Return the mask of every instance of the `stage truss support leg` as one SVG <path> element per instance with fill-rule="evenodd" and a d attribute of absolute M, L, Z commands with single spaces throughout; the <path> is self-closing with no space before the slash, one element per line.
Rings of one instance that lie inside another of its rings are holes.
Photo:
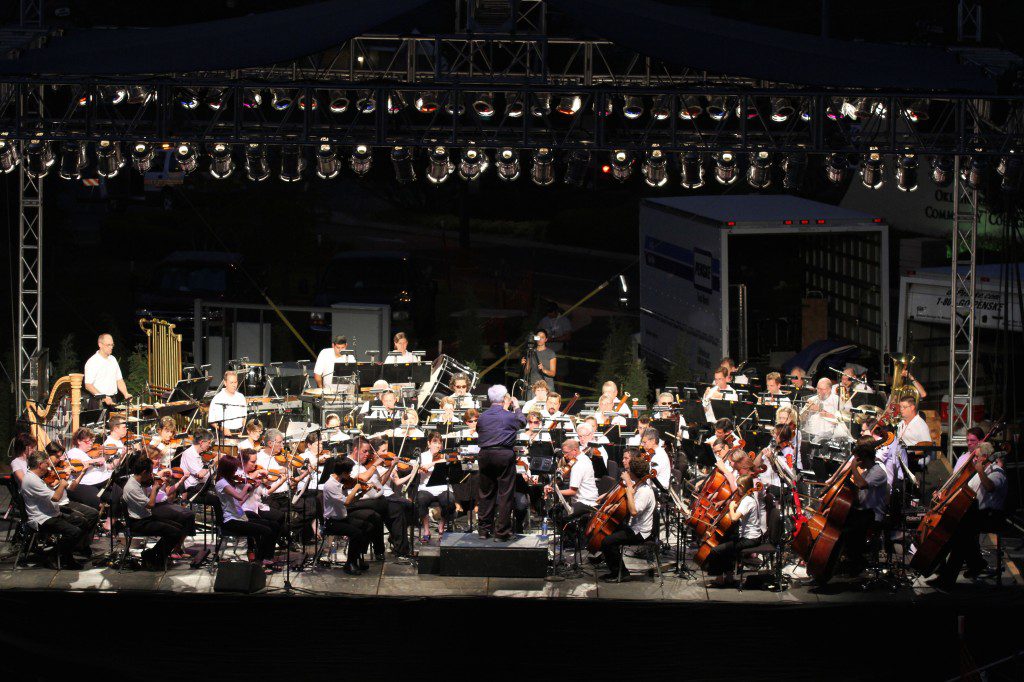
<path fill-rule="evenodd" d="M 966 430 L 971 424 L 974 382 L 975 283 L 978 221 L 978 191 L 970 188 L 961 176 L 962 157 L 958 155 L 954 163 L 954 192 L 951 271 L 949 391 L 950 400 L 947 421 L 948 439 L 947 452 L 950 462 L 955 462 L 954 447 L 966 446 Z"/>

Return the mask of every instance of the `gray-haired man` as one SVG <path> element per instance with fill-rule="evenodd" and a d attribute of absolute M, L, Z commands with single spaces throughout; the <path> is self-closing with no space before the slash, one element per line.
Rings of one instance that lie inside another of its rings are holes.
<path fill-rule="evenodd" d="M 504 385 L 493 385 L 488 391 L 490 407 L 481 413 L 477 427 L 480 451 L 478 456 L 479 472 L 479 533 L 484 539 L 493 535 L 496 541 L 507 541 L 513 537 L 511 519 L 514 498 L 515 458 L 513 447 L 518 431 L 525 426 L 526 420 L 519 407 L 518 401 L 509 394 Z"/>

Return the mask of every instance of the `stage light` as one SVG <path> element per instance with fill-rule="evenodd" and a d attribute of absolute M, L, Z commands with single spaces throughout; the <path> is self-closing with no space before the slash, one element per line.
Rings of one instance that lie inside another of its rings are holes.
<path fill-rule="evenodd" d="M 46 176 L 50 168 L 55 162 L 54 152 L 50 142 L 37 137 L 29 142 L 26 149 L 26 156 L 25 171 L 30 177 L 37 178 L 42 178 Z"/>
<path fill-rule="evenodd" d="M 592 110 L 595 116 L 600 118 L 611 116 L 614 112 L 614 99 L 611 95 L 604 98 L 604 104 L 603 113 L 599 106 L 599 100 L 602 99 L 598 96 L 594 96 L 592 104 Z"/>
<path fill-rule="evenodd" d="M 280 167 L 279 177 L 283 182 L 292 183 L 300 181 L 306 166 L 306 160 L 301 147 L 297 145 L 284 145 L 281 150 Z"/>
<path fill-rule="evenodd" d="M 117 105 L 126 101 L 128 97 L 128 90 L 122 86 L 100 86 L 99 91 L 100 101 L 111 104 Z"/>
<path fill-rule="evenodd" d="M 946 156 L 934 156 L 931 162 L 931 173 L 932 179 L 935 185 L 941 188 L 947 187 L 952 183 L 954 170 L 954 162 L 952 157 Z"/>
<path fill-rule="evenodd" d="M 0 172 L 6 174 L 12 172 L 19 163 L 19 158 L 17 148 L 17 142 L 6 139 L 0 139 Z"/>
<path fill-rule="evenodd" d="M 496 157 L 496 169 L 498 177 L 504 181 L 515 181 L 520 175 L 520 165 L 518 152 L 509 146 L 498 150 Z"/>
<path fill-rule="evenodd" d="M 781 166 L 784 174 L 782 184 L 785 189 L 793 191 L 801 189 L 803 184 L 807 166 L 807 156 L 803 153 L 792 153 L 787 155 L 783 158 Z"/>
<path fill-rule="evenodd" d="M 222 88 L 208 88 L 205 100 L 208 108 L 214 111 L 217 111 L 223 108 L 225 100 L 225 90 Z"/>
<path fill-rule="evenodd" d="M 465 107 L 462 101 L 462 94 L 458 94 L 451 97 L 444 107 L 449 116 L 456 117 L 461 117 L 465 112 Z"/>
<path fill-rule="evenodd" d="M 139 173 L 145 173 L 150 169 L 154 155 L 154 151 L 151 144 L 139 141 L 135 143 L 131 151 L 131 161 L 133 169 Z"/>
<path fill-rule="evenodd" d="M 705 170 L 703 160 L 700 153 L 693 151 L 688 151 L 681 154 L 681 186 L 687 189 L 696 189 L 705 185 Z"/>
<path fill-rule="evenodd" d="M 812 109 L 814 105 L 812 100 L 808 98 L 809 99 L 801 99 L 799 115 L 800 119 L 804 122 L 809 122 L 812 118 Z"/>
<path fill-rule="evenodd" d="M 692 120 L 698 118 L 703 111 L 703 108 L 700 103 L 700 98 L 695 95 L 687 95 L 682 97 L 681 103 L 678 116 L 682 119 L 687 120 Z"/>
<path fill-rule="evenodd" d="M 884 117 L 885 111 L 884 105 L 879 101 L 871 98 L 861 97 L 844 103 L 844 113 L 850 118 L 856 120 L 866 120 L 876 115 Z"/>
<path fill-rule="evenodd" d="M 392 150 L 390 155 L 394 169 L 395 177 L 396 181 L 401 184 L 408 184 L 414 182 L 417 178 L 413 158 L 413 149 L 400 146 L 396 146 Z"/>
<path fill-rule="evenodd" d="M 376 99 L 373 91 L 369 90 L 360 90 L 357 94 L 356 108 L 359 113 L 364 114 L 373 114 L 376 110 Z"/>
<path fill-rule="evenodd" d="M 667 170 L 667 159 L 665 154 L 660 148 L 653 148 L 646 151 L 644 160 L 641 166 L 641 170 L 645 183 L 652 187 L 662 187 L 666 185 L 668 181 Z"/>
<path fill-rule="evenodd" d="M 209 171 L 211 176 L 216 179 L 225 179 L 232 175 L 234 171 L 234 160 L 232 154 L 232 150 L 229 144 L 221 142 L 216 142 L 209 147 L 210 167 Z"/>
<path fill-rule="evenodd" d="M 1011 152 L 1011 154 L 1001 158 L 997 167 L 997 171 L 1001 177 L 1000 187 L 1003 192 L 1010 193 L 1014 193 L 1019 189 L 1022 166 L 1022 161 L 1019 156 Z"/>
<path fill-rule="evenodd" d="M 393 115 L 398 114 L 401 110 L 405 108 L 407 104 L 403 93 L 398 91 L 392 91 L 388 92 L 387 109 L 388 114 Z"/>
<path fill-rule="evenodd" d="M 242 97 L 242 103 L 244 108 L 249 109 L 257 109 L 262 103 L 262 95 L 260 89 L 244 89 Z"/>
<path fill-rule="evenodd" d="M 266 180 L 271 174 L 269 165 L 267 159 L 266 147 L 262 144 L 254 143 L 249 143 L 246 148 L 245 156 L 246 174 L 250 181 L 260 182 Z"/>
<path fill-rule="evenodd" d="M 479 92 L 474 100 L 472 105 L 475 112 L 481 119 L 489 119 L 493 117 L 495 110 L 493 102 L 494 98 L 493 93 L 489 92 Z"/>
<path fill-rule="evenodd" d="M 725 98 L 719 95 L 709 96 L 706 110 L 710 118 L 715 121 L 720 121 L 724 120 L 728 117 L 729 113 L 728 105 Z"/>
<path fill-rule="evenodd" d="M 536 93 L 533 98 L 533 102 L 531 106 L 531 114 L 535 117 L 542 117 L 551 113 L 551 95 L 548 93 Z"/>
<path fill-rule="evenodd" d="M 827 119 L 834 121 L 840 120 L 844 115 L 845 102 L 840 98 L 832 98 L 826 108 L 825 114 Z"/>
<path fill-rule="evenodd" d="M 424 91 L 419 94 L 414 101 L 414 107 L 421 113 L 431 114 L 437 111 L 439 107 L 437 93 L 434 91 Z"/>
<path fill-rule="evenodd" d="M 198 162 L 198 156 L 193 146 L 190 143 L 184 142 L 177 146 L 174 153 L 174 157 L 180 169 L 187 174 L 192 172 L 197 168 Z"/>
<path fill-rule="evenodd" d="M 518 93 L 509 93 L 506 97 L 506 116 L 510 118 L 522 118 L 525 109 L 522 98 Z"/>
<path fill-rule="evenodd" d="M 318 99 L 314 94 L 310 94 L 308 102 L 311 111 L 316 111 L 318 107 Z M 304 93 L 298 97 L 298 105 L 301 110 L 306 110 L 307 106 L 307 101 L 306 94 Z"/>
<path fill-rule="evenodd" d="M 283 111 L 289 108 L 292 103 L 292 98 L 290 93 L 284 89 L 272 88 L 270 91 L 272 108 L 278 111 Z"/>
<path fill-rule="evenodd" d="M 988 167 L 988 162 L 986 157 L 980 154 L 975 156 L 966 157 L 962 163 L 961 168 L 961 178 L 969 189 L 974 190 L 981 190 L 983 186 Z M 983 151 L 979 149 L 975 151 Z"/>
<path fill-rule="evenodd" d="M 904 107 L 904 113 L 911 122 L 915 123 L 928 120 L 929 116 L 928 110 L 929 102 L 927 99 L 915 99 L 906 103 Z"/>
<path fill-rule="evenodd" d="M 717 182 L 724 185 L 730 185 L 736 182 L 739 176 L 736 157 L 734 153 L 730 151 L 724 151 L 715 155 L 715 164 L 714 175 Z"/>
<path fill-rule="evenodd" d="M 362 177 L 368 173 L 372 166 L 372 149 L 367 145 L 360 144 L 353 147 L 349 161 L 350 168 L 357 176 Z"/>
<path fill-rule="evenodd" d="M 329 112 L 336 114 L 341 114 L 347 111 L 350 101 L 346 91 L 338 89 L 332 89 L 328 91 L 328 96 Z"/>
<path fill-rule="evenodd" d="M 445 182 L 450 176 L 454 170 L 454 165 L 451 163 L 447 149 L 443 146 L 436 146 L 431 152 L 428 159 L 427 180 L 433 184 L 440 184 Z"/>
<path fill-rule="evenodd" d="M 315 172 L 318 177 L 325 180 L 329 180 L 338 176 L 340 172 L 341 164 L 338 158 L 336 151 L 327 138 L 321 138 L 315 153 L 316 168 Z"/>
<path fill-rule="evenodd" d="M 557 108 L 558 113 L 568 116 L 575 115 L 580 109 L 582 105 L 582 100 L 580 96 L 576 94 L 570 94 L 561 96 Z"/>
<path fill-rule="evenodd" d="M 128 104 L 144 105 L 157 99 L 157 92 L 153 87 L 137 85 L 129 87 L 128 94 Z"/>
<path fill-rule="evenodd" d="M 865 155 L 862 161 L 860 171 L 862 183 L 867 189 L 881 189 L 884 183 L 884 159 L 882 155 L 876 151 L 872 151 Z"/>
<path fill-rule="evenodd" d="M 59 168 L 59 176 L 66 180 L 75 180 L 80 179 L 82 170 L 87 166 L 88 162 L 86 143 L 82 142 L 66 141 L 61 144 L 61 158 Z"/>
<path fill-rule="evenodd" d="M 765 189 L 771 185 L 771 160 L 770 155 L 767 151 L 761 150 L 750 154 L 746 177 L 748 185 L 755 189 Z"/>
<path fill-rule="evenodd" d="M 580 187 L 585 183 L 587 171 L 590 163 L 590 152 L 586 150 L 574 150 L 569 153 L 564 180 L 565 184 Z"/>
<path fill-rule="evenodd" d="M 184 108 L 190 110 L 196 109 L 199 104 L 199 98 L 196 92 L 193 88 L 182 87 L 177 89 L 176 94 L 178 103 Z"/>
<path fill-rule="evenodd" d="M 631 175 L 633 164 L 633 158 L 631 153 L 625 150 L 614 150 L 610 156 L 610 170 L 613 178 L 621 182 L 627 181 Z"/>
<path fill-rule="evenodd" d="M 625 95 L 623 98 L 623 105 L 622 112 L 625 118 L 632 120 L 636 119 L 643 115 L 644 111 L 643 101 L 639 96 L 633 95 Z"/>
<path fill-rule="evenodd" d="M 844 154 L 834 153 L 827 158 L 825 168 L 826 176 L 831 183 L 838 184 L 844 181 L 849 170 L 849 162 Z"/>
<path fill-rule="evenodd" d="M 549 186 L 554 183 L 554 156 L 550 148 L 538 148 L 533 155 L 533 163 L 530 171 L 532 183 L 538 186 Z"/>
<path fill-rule="evenodd" d="M 462 151 L 458 167 L 459 174 L 464 180 L 471 181 L 478 180 L 483 173 L 488 168 L 489 164 L 488 156 L 483 150 L 476 147 L 468 147 Z"/>
<path fill-rule="evenodd" d="M 794 108 L 787 97 L 773 97 L 770 99 L 771 113 L 771 119 L 775 122 L 785 122 L 794 114 Z"/>
<path fill-rule="evenodd" d="M 658 121 L 662 121 L 668 119 L 671 114 L 671 106 L 668 96 L 664 95 L 659 95 L 654 98 L 651 108 L 651 114 L 654 119 Z"/>
<path fill-rule="evenodd" d="M 745 116 L 748 120 L 756 118 L 760 115 L 753 97 L 747 97 L 745 98 L 740 98 L 735 107 L 736 116 L 739 117 Z M 744 105 L 744 99 L 746 103 Z"/>
<path fill-rule="evenodd" d="M 96 149 L 97 159 L 97 173 L 100 177 L 111 178 L 116 177 L 120 170 L 125 164 L 121 144 L 122 143 L 108 140 L 102 140 L 98 142 Z"/>
<path fill-rule="evenodd" d="M 898 190 L 906 192 L 912 192 L 917 190 L 918 186 L 918 161 L 916 155 L 909 153 L 905 153 L 898 158 L 895 171 L 896 186 Z"/>

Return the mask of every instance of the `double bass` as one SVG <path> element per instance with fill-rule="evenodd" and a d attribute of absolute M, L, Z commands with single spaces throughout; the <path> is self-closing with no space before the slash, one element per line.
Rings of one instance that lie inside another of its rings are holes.
<path fill-rule="evenodd" d="M 806 563 L 808 574 L 823 584 L 832 578 L 842 548 L 840 540 L 851 510 L 856 502 L 856 488 L 852 478 L 853 468 L 856 464 L 856 457 L 852 456 L 825 484 L 825 491 L 821 497 L 817 509 L 808 511 L 806 520 L 793 535 L 792 548 Z"/>

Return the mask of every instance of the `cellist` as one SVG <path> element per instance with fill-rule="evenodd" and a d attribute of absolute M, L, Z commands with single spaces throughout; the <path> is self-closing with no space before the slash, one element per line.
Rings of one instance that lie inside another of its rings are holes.
<path fill-rule="evenodd" d="M 852 482 L 857 489 L 856 499 L 853 507 L 850 511 L 843 533 L 845 541 L 845 551 L 850 564 L 850 573 L 855 576 L 862 571 L 866 563 L 864 556 L 868 534 L 879 526 L 886 514 L 889 491 L 888 479 L 882 465 L 876 461 L 876 442 L 872 436 L 860 438 L 853 450 L 853 456 L 856 461 L 850 472 Z"/>
<path fill-rule="evenodd" d="M 621 480 L 625 490 L 629 516 L 629 522 L 606 537 L 601 541 L 601 550 L 608 567 L 608 574 L 601 576 L 601 581 L 618 582 L 628 580 L 629 572 L 622 564 L 622 546 L 640 545 L 650 537 L 653 531 L 653 522 L 656 503 L 656 496 L 648 480 L 644 480 L 650 472 L 650 466 L 646 458 L 638 456 L 635 448 L 627 448 L 624 454 L 624 461 L 628 461 L 628 467 L 621 472 Z"/>
<path fill-rule="evenodd" d="M 978 577 L 989 567 L 980 552 L 979 535 L 983 532 L 999 532 L 1006 517 L 1004 509 L 1007 492 L 1007 478 L 1005 473 L 1003 452 L 995 450 L 990 442 L 981 442 L 973 452 L 972 459 L 964 464 L 973 468 L 975 473 L 967 484 L 977 496 L 958 524 L 949 542 L 950 551 L 937 576 L 926 582 L 937 589 L 951 589 L 955 584 L 961 567 L 966 563 L 965 577 L 973 579 Z"/>
<path fill-rule="evenodd" d="M 708 573 L 715 577 L 708 587 L 721 587 L 733 582 L 734 565 L 737 557 L 742 549 L 755 546 L 761 543 L 766 527 L 766 517 L 761 496 L 754 491 L 755 477 L 748 473 L 739 476 L 736 481 L 737 495 L 729 500 L 727 513 L 733 523 L 727 535 L 731 537 L 712 548 L 707 563 Z"/>

